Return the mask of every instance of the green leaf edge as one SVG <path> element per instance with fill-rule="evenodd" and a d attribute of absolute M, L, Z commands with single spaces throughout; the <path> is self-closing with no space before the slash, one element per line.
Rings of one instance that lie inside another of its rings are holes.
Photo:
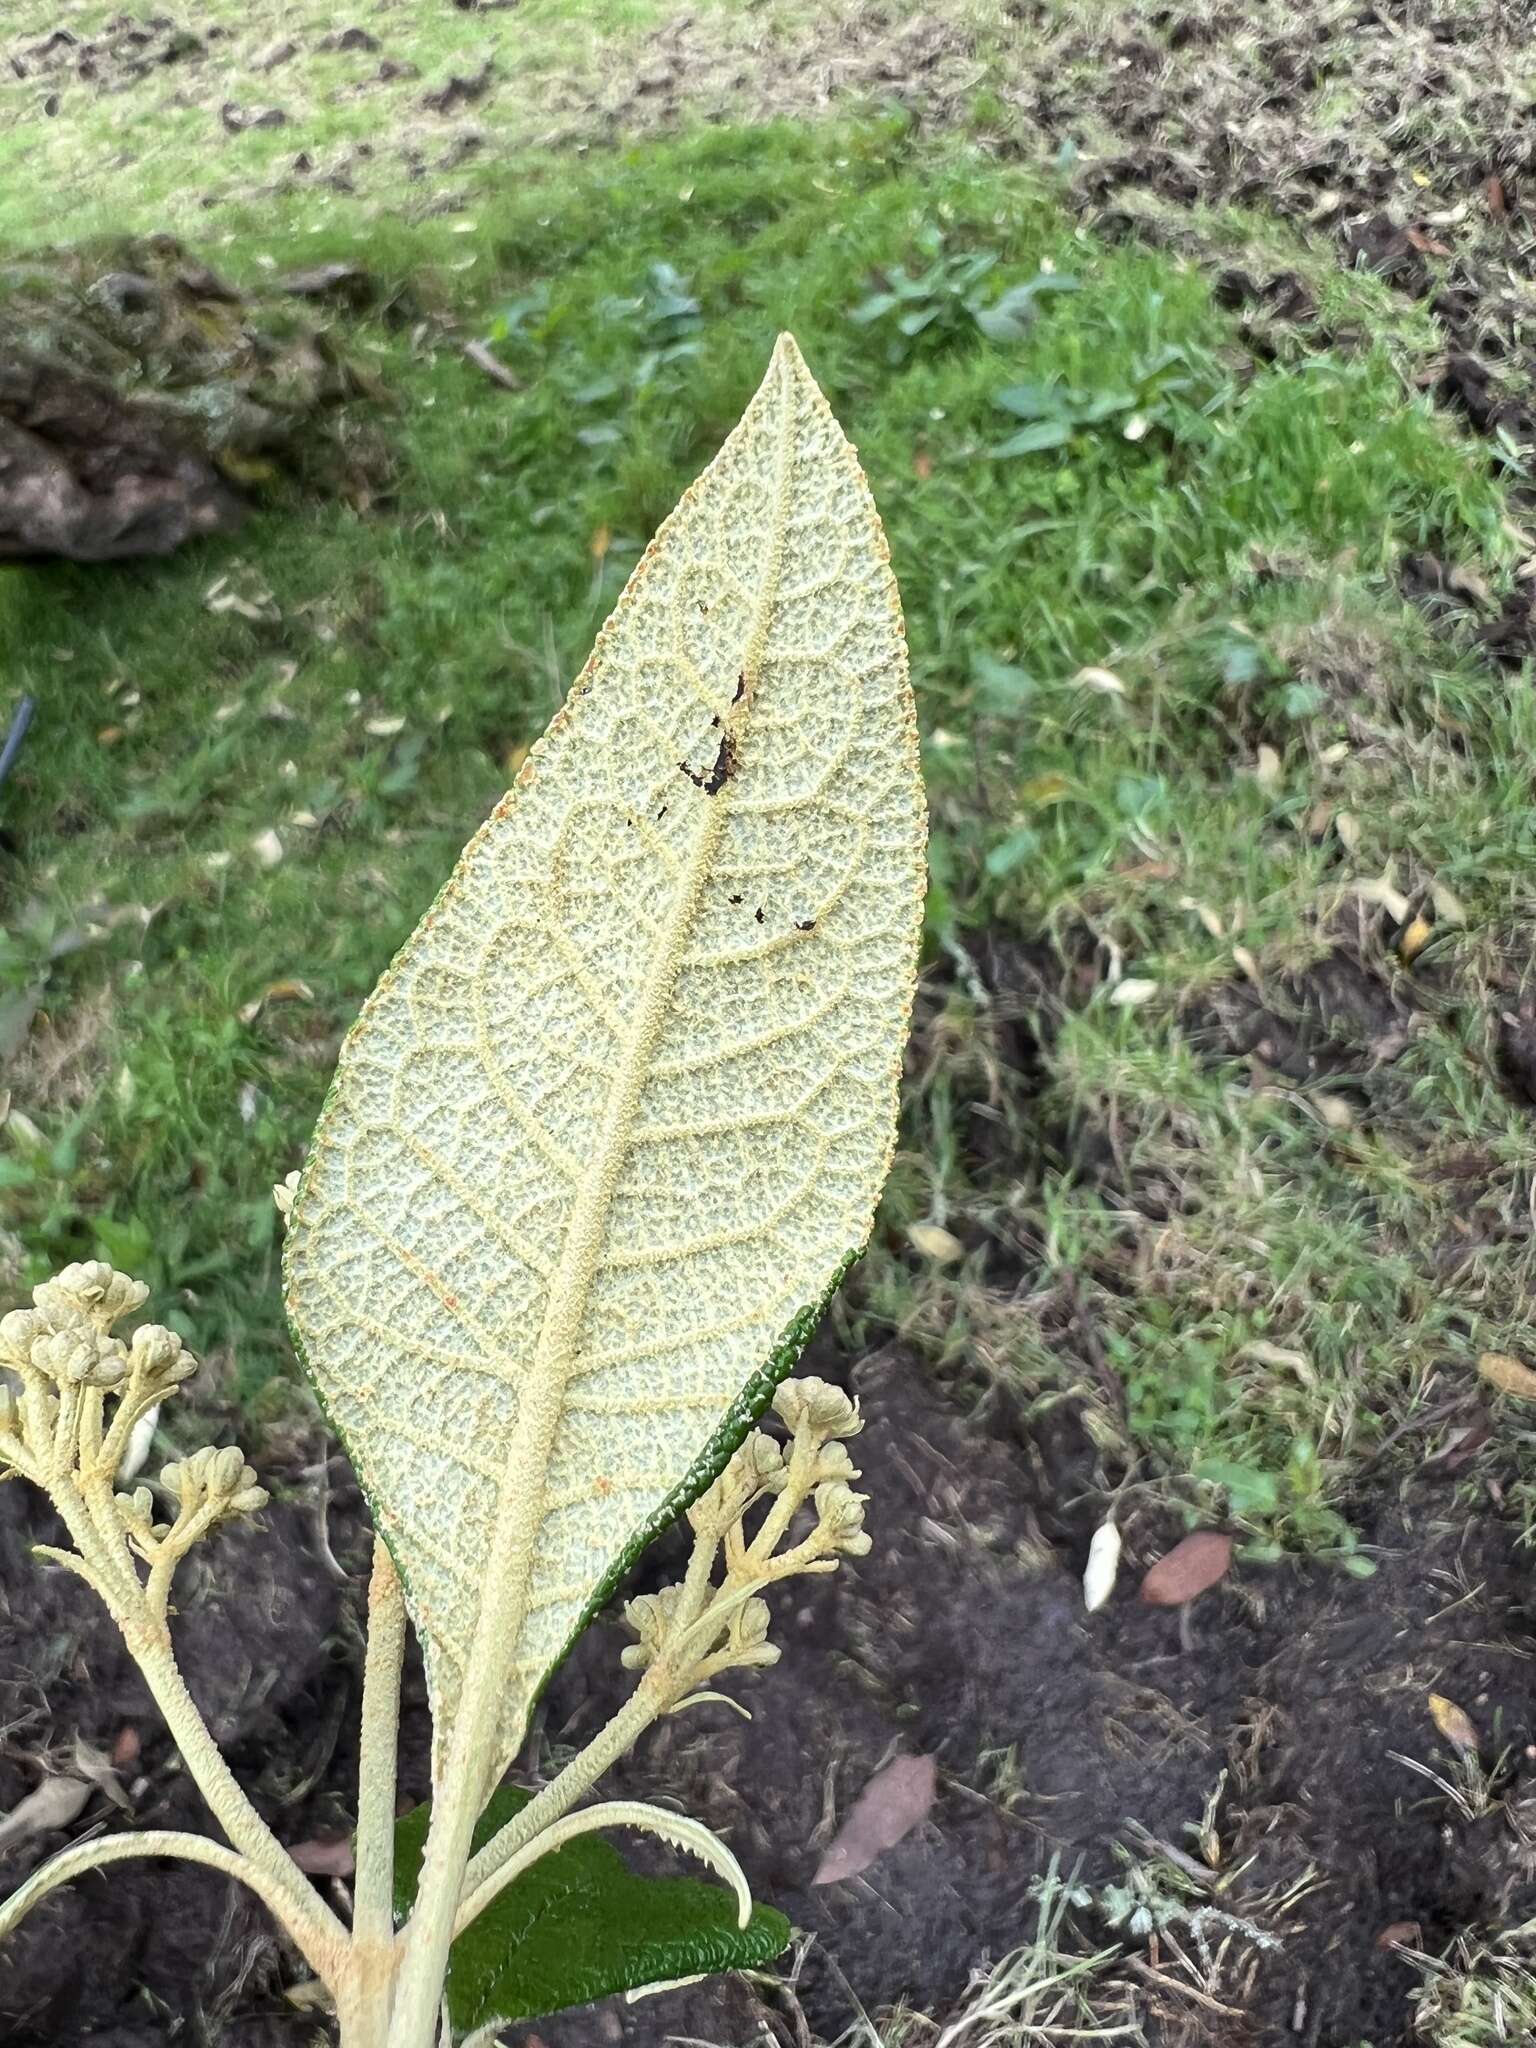
<path fill-rule="evenodd" d="M 771 1906 L 755 1905 L 746 1929 L 723 1924 L 716 1936 L 715 1960 L 700 1954 L 686 1959 L 705 1966 L 685 1972 L 689 1976 L 764 1965 L 778 1956 L 789 1944 L 793 1933 L 788 1919 Z M 673 1981 L 669 1976 L 643 1976 L 619 1968 L 612 1981 L 599 1991 L 587 1985 L 568 2004 L 500 2014 L 487 2010 L 496 1979 L 475 1983 L 471 1994 L 477 2002 L 473 2011 L 455 2010 L 451 1964 L 447 1985 L 450 2019 L 456 2038 L 467 2038 L 488 2027 L 513 2025 L 618 1993 Z M 430 1800 L 401 1816 L 395 1824 L 394 1909 L 397 1924 L 403 1923 L 415 1900 L 430 1811 Z M 604 1833 L 585 1838 L 587 1854 L 599 1844 L 612 1856 L 628 1882 L 671 1889 L 674 1898 L 681 1892 L 715 1895 L 734 1912 L 734 1897 L 726 1888 L 683 1877 L 655 1877 L 634 1871 Z M 520 1787 L 502 1786 L 493 1796 L 474 1828 L 473 1847 L 478 1850 L 535 1795 Z M 482 1937 L 493 1931 L 486 1923 L 517 1888 L 517 1879 L 454 1944 L 456 1951 L 479 1928 Z M 414 1844 L 413 1871 L 408 1888 L 402 1877 L 402 1831 L 419 1829 L 421 1839 Z M 580 1891 L 573 1885 L 567 1897 L 575 1902 Z M 479 1978 L 484 1972 L 478 1961 L 472 1966 Z M 550 1852 L 557 1860 L 565 1851 Z"/>

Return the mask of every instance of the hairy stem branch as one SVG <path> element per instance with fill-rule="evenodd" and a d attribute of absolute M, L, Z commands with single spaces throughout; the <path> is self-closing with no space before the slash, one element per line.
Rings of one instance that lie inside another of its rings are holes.
<path fill-rule="evenodd" d="M 35 1905 L 53 1890 L 87 1872 L 125 1859 L 157 1857 L 178 1858 L 202 1863 L 246 1884 L 291 1934 L 309 1966 L 323 1977 L 332 1964 L 324 1945 L 313 1942 L 311 1928 L 296 1926 L 284 1895 L 266 1873 L 236 1851 L 189 1832 L 153 1831 L 135 1835 L 119 1835 L 75 1845 L 56 1854 L 0 1904 L 0 1940 L 9 1934 Z"/>
<path fill-rule="evenodd" d="M 375 1534 L 368 1606 L 368 1631 L 363 1690 L 359 1775 L 359 1795 L 352 1949 L 348 1967 L 357 1984 L 358 2021 L 382 2040 L 392 1999 L 394 1954 L 393 1869 L 399 1707 L 406 1624 L 403 1594 L 393 1560 L 382 1538 Z"/>
<path fill-rule="evenodd" d="M 462 1897 L 470 1898 L 513 1857 L 547 1827 L 563 1817 L 605 1772 L 631 1748 L 640 1735 L 666 1709 L 670 1696 L 664 1673 L 660 1681 L 648 1672 L 628 1701 L 588 1745 L 472 1858 L 465 1874 Z M 454 1930 L 460 1932 L 467 1919 L 461 1906 Z"/>
<path fill-rule="evenodd" d="M 136 1661 L 188 1769 L 215 1819 L 250 1870 L 262 1880 L 262 1895 L 317 1974 L 333 1983 L 348 1937 L 340 1920 L 327 1908 L 252 1805 L 227 1764 L 190 1695 L 176 1661 L 165 1619 L 153 1611 L 124 1548 L 118 1556 L 104 1545 L 77 1490 L 60 1485 L 53 1497 L 90 1577 Z"/>

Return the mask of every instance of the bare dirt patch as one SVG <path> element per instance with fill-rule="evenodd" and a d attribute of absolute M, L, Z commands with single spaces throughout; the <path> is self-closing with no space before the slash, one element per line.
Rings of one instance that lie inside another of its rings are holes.
<path fill-rule="evenodd" d="M 980 1422 L 899 1349 L 848 1362 L 823 1341 L 812 1363 L 858 1389 L 869 1423 L 858 1444 L 878 1540 L 871 1558 L 783 1604 L 775 1622 L 785 1661 L 750 1689 L 753 1725 L 709 1708 L 657 1730 L 611 1782 L 628 1795 L 679 1800 L 728 1837 L 758 1888 L 811 1937 L 793 1994 L 731 1980 L 540 2023 L 547 2048 L 606 2041 L 797 2039 L 904 1999 L 940 2011 L 1022 1937 L 1032 1882 L 1060 1855 L 1102 1901 L 1078 1910 L 1083 1941 L 1126 1940 L 1121 1976 L 1155 2042 L 1408 2042 L 1411 1971 L 1378 1935 L 1415 1922 L 1426 1946 L 1536 1910 L 1530 1842 L 1532 1636 L 1525 1567 L 1498 1524 L 1465 1524 L 1444 1472 L 1356 1504 L 1379 1549 L 1379 1575 L 1366 1584 L 1321 1567 L 1239 1568 L 1194 1611 L 1192 1652 L 1181 1651 L 1175 1617 L 1134 1600 L 1138 1572 L 1178 1534 L 1165 1516 L 1122 1503 L 1127 1555 L 1117 1596 L 1097 1617 L 1084 1615 L 1078 1576 L 1105 1502 L 1097 1455 L 1066 1407 L 1045 1426 Z M 346 1834 L 355 1761 L 361 1583 L 337 1584 L 317 1541 L 316 1482 L 298 1440 L 266 1462 L 289 1482 L 262 1535 L 231 1536 L 187 1588 L 178 1629 L 189 1681 L 258 1802 L 290 1843 Z M 10 1945 L 0 2015 L 16 2048 L 87 2041 L 140 2048 L 172 2038 L 276 2048 L 314 2041 L 317 2021 L 284 2002 L 295 1973 L 253 1910 L 220 1881 L 167 1864 L 84 1881 L 51 1899 Z M 69 1769 L 76 1736 L 109 1753 L 131 1727 L 142 1749 L 123 1779 L 130 1817 L 97 1798 L 68 1833 L 153 1824 L 202 1826 L 196 1800 L 114 1634 L 75 1582 L 37 1570 L 25 1547 L 57 1533 L 19 1485 L 0 1493 L 0 1583 L 6 1595 L 0 1805 L 14 1805 L 46 1766 Z M 813 1888 L 818 1855 L 865 1780 L 895 1753 L 937 1757 L 941 1789 L 929 1822 L 849 1884 Z M 545 1697 L 533 1753 L 581 1743 L 623 1697 L 622 1628 L 610 1617 L 588 1633 Z M 1193 1872 L 1184 1915 L 1151 1938 L 1106 1925 L 1105 1893 L 1129 1864 Z M 328 1511 L 329 1548 L 355 1576 L 367 1555 L 359 1498 L 337 1470 Z M 1428 1713 L 1431 1691 L 1463 1705 L 1484 1744 L 1476 1776 L 1447 1750 Z M 408 1694 L 403 1795 L 425 1793 L 426 1719 L 414 1670 Z M 7 1886 L 59 1841 L 58 1835 L 5 1857 Z M 663 1541 L 636 1582 L 661 1584 L 679 1560 Z M 1461 1803 L 1401 1758 L 1480 1790 Z"/>

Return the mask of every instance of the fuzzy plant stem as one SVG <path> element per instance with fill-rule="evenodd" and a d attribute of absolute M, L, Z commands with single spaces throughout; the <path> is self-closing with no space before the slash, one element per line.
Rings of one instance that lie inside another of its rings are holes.
<path fill-rule="evenodd" d="M 125 1551 L 117 1556 L 103 1544 L 81 1497 L 72 1487 L 58 1485 L 53 1498 L 86 1568 L 85 1574 L 107 1606 L 143 1676 L 190 1773 L 214 1817 L 243 1860 L 245 1881 L 255 1884 L 316 1974 L 334 1987 L 348 1940 L 347 1930 L 323 1902 L 252 1805 L 227 1764 L 190 1695 L 174 1655 L 169 1628 L 164 1616 L 154 1611 Z"/>
<path fill-rule="evenodd" d="M 399 1712 L 406 1620 L 402 1588 L 392 1558 L 381 1537 L 375 1536 L 368 1605 L 368 1630 L 362 1703 L 353 1937 L 347 1960 L 343 2036 L 348 2048 L 373 2048 L 387 2039 L 396 1956 L 393 1911 L 393 1867 Z"/>

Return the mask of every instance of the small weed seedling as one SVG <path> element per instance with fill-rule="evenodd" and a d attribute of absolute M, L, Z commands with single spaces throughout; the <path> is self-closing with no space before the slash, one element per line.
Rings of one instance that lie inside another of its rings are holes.
<path fill-rule="evenodd" d="M 143 1831 L 66 1849 L 0 1907 L 0 1936 L 55 1886 L 126 1857 L 185 1856 L 242 1879 L 266 1902 L 335 2002 L 345 2048 L 412 2048 L 491 2039 L 508 2024 L 615 1991 L 772 1959 L 789 1938 L 782 1916 L 754 1904 L 731 1851 L 693 1819 L 630 1802 L 578 1803 L 651 1722 L 711 1698 L 727 1673 L 773 1663 L 768 1589 L 868 1550 L 847 1440 L 861 1425 L 854 1403 L 822 1380 L 784 1379 L 868 1227 L 890 1163 L 922 904 L 924 811 L 900 611 L 877 514 L 852 451 L 787 336 L 746 416 L 649 547 L 567 701 L 367 1004 L 348 1039 L 304 1170 L 285 1185 L 287 1309 L 305 1368 L 356 1466 L 375 1518 L 351 1926 L 323 1902 L 235 1782 L 177 1671 L 170 1626 L 174 1573 L 194 1544 L 268 1498 L 238 1448 L 198 1450 L 130 1493 L 115 1484 L 136 1425 L 196 1369 L 178 1336 L 152 1324 L 118 1335 L 148 1290 L 104 1264 L 71 1265 L 1 1323 L 0 1463 L 48 1492 L 74 1546 L 42 1554 L 85 1579 L 111 1611 L 225 1837 Z M 537 1794 L 498 1787 L 549 1674 L 652 1536 L 686 1509 L 694 1547 L 682 1581 L 628 1603 L 636 1689 L 613 1720 Z M 397 1715 L 406 1618 L 422 1646 L 434 1726 L 433 1800 L 396 1824 Z M 700 1858 L 726 1885 L 635 1875 L 597 1830 L 644 1829 Z M 752 1427 L 771 1398 L 788 1442 Z"/>

